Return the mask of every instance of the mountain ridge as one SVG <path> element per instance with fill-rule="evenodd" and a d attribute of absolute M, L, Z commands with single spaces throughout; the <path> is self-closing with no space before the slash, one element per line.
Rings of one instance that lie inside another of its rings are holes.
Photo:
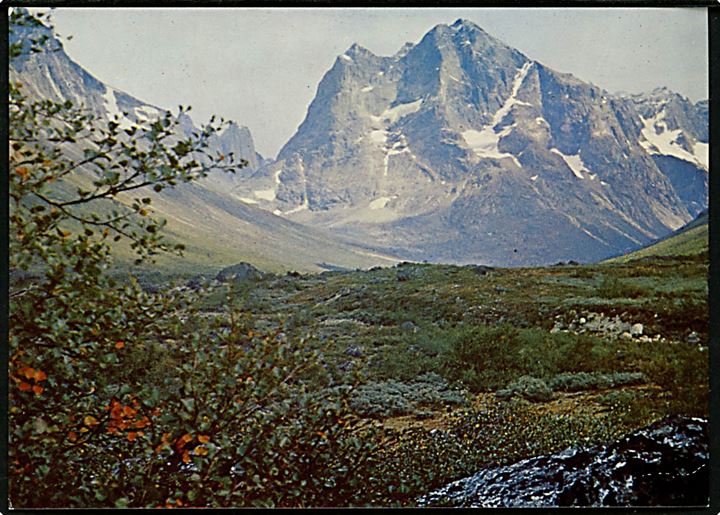
<path fill-rule="evenodd" d="M 158 261 L 163 268 L 217 268 L 248 259 L 264 270 L 277 272 L 293 269 L 301 271 L 321 271 L 327 269 L 326 264 L 351 268 L 366 268 L 382 264 L 394 264 L 398 260 L 367 245 L 354 245 L 334 236 L 330 237 L 323 231 L 286 220 L 240 201 L 234 191 L 245 176 L 268 162 L 255 149 L 249 129 L 230 121 L 223 130 L 210 138 L 210 152 L 226 154 L 233 152 L 236 158 L 246 160 L 248 165 L 235 174 L 212 172 L 206 177 L 189 184 L 182 183 L 158 193 L 147 187 L 137 193 L 152 199 L 150 210 L 169 222 L 166 229 L 170 239 L 181 240 L 188 249 L 183 259 L 172 256 L 159 256 Z M 72 102 L 88 111 L 101 120 L 117 120 L 120 126 L 150 122 L 169 111 L 144 102 L 99 80 L 68 56 L 50 28 L 42 25 L 38 27 L 14 27 L 10 42 L 27 41 L 31 38 L 47 37 L 53 51 L 33 53 L 26 48 L 9 66 L 10 80 L 21 84 L 23 92 L 30 98 Z M 185 111 L 175 117 L 180 135 L 187 136 L 198 129 Z M 57 187 L 70 192 L 89 180 L 80 169 L 78 174 Z M 132 261 L 132 251 L 119 244 L 115 250 L 120 261 Z M 132 199 L 121 196 L 116 200 L 130 205 Z"/>
<path fill-rule="evenodd" d="M 212 139 L 213 152 L 234 153 L 249 163 L 234 176 L 211 175 L 199 186 L 231 202 L 238 202 L 306 226 L 351 245 L 407 260 L 502 265 L 543 265 L 563 260 L 596 261 L 638 248 L 685 224 L 707 206 L 708 178 L 707 101 L 693 102 L 662 87 L 646 95 L 613 95 L 568 73 L 560 73 L 498 40 L 470 21 L 458 19 L 452 25 L 438 24 L 416 43 L 406 43 L 392 56 L 379 56 L 355 43 L 338 57 L 319 83 L 304 120 L 273 161 L 256 153 L 249 129 L 233 123 Z M 120 123 L 145 121 L 165 111 L 101 83 L 61 51 L 45 57 L 40 66 L 34 56 L 20 62 L 19 70 L 11 70 L 11 77 L 23 76 L 34 95 L 79 100 L 103 118 L 118 116 Z M 184 135 L 196 130 L 191 118 L 182 113 L 177 121 Z"/>
<path fill-rule="evenodd" d="M 640 246 L 682 225 L 707 204 L 707 160 L 702 157 L 708 142 L 701 101 L 695 106 L 682 96 L 653 104 L 651 96 L 621 97 L 535 61 L 491 36 L 471 22 L 459 20 L 450 26 L 441 24 L 430 30 L 416 45 L 405 45 L 392 57 L 377 56 L 355 44 L 339 56 L 319 84 L 305 118 L 273 163 L 260 168 L 247 182 L 243 196 L 281 215 L 364 241 L 375 241 L 405 257 L 499 264 L 544 264 L 564 259 L 595 260 Z M 435 240 L 453 232 L 458 236 L 441 247 Z M 447 221 L 432 229 L 422 230 L 427 219 Z M 550 237 L 536 239 L 525 225 Z M 505 242 L 497 242 L 497 232 L 506 226 Z M 498 206 L 498 199 L 525 207 Z M 489 226 L 484 238 L 477 226 Z"/>

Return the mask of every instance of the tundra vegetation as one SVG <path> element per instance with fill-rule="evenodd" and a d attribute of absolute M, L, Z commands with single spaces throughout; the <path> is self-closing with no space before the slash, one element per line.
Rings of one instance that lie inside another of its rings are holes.
<path fill-rule="evenodd" d="M 26 98 L 21 84 L 10 84 L 10 137 L 9 496 L 14 508 L 59 507 L 312 506 L 411 505 L 420 494 L 488 466 L 557 451 L 569 446 L 606 442 L 670 414 L 707 415 L 708 380 L 707 335 L 707 249 L 694 253 L 602 264 L 513 269 L 406 263 L 390 268 L 288 275 L 262 274 L 209 281 L 170 269 L 153 269 L 152 257 L 160 252 L 176 252 L 182 260 L 182 246 L 162 238 L 162 222 L 153 218 L 144 189 L 161 189 L 243 166 L 228 156 L 207 153 L 207 141 L 223 124 L 211 123 L 185 140 L 175 135 L 176 118 L 169 114 L 154 122 L 127 127 L 94 118 L 77 105 Z M 21 59 L 24 52 L 51 51 L 44 41 L 21 40 L 10 47 L 10 59 Z M 137 254 L 136 262 L 113 262 L 113 246 L 125 240 Z M 43 22 L 22 10 L 9 14 L 15 29 Z M 209 267 L 204 272 L 209 278 L 219 271 Z"/>

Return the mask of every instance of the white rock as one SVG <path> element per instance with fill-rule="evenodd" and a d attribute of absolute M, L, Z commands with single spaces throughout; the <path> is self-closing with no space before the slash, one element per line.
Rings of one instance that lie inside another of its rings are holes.
<path fill-rule="evenodd" d="M 643 330 L 644 328 L 643 324 L 639 323 L 635 323 L 637 324 L 632 325 L 631 330 L 631 332 L 630 330 L 632 336 L 639 336 L 643 334 Z"/>

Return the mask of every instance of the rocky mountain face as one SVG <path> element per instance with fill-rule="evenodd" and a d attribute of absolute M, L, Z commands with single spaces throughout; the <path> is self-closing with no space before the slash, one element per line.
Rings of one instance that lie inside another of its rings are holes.
<path fill-rule="evenodd" d="M 56 39 L 52 30 L 46 27 L 14 27 L 10 37 L 10 42 L 32 38 L 48 37 L 47 51 L 35 53 L 25 51 L 9 65 L 9 80 L 20 82 L 24 93 L 32 98 L 47 99 L 55 101 L 70 101 L 76 106 L 81 106 L 100 119 L 118 119 L 121 128 L 132 124 L 153 121 L 165 115 L 165 109 L 146 103 L 131 96 L 100 81 L 71 59 L 64 50 L 60 41 Z M 251 134 L 247 128 L 231 122 L 227 128 L 213 138 L 210 150 L 226 153 L 234 152 L 236 157 L 244 159 L 248 162 L 247 171 L 257 170 L 265 161 L 255 150 Z M 187 113 L 181 113 L 177 119 L 180 132 L 185 136 L 198 129 Z"/>
<path fill-rule="evenodd" d="M 241 200 L 304 223 L 330 228 L 337 234 L 388 249 L 408 259 L 510 265 L 550 263 L 568 259 L 592 261 L 638 247 L 685 224 L 708 203 L 708 132 L 707 103 L 695 103 L 664 89 L 648 95 L 619 96 L 542 65 L 496 39 L 471 22 L 459 20 L 452 25 L 436 25 L 417 45 L 407 44 L 394 56 L 381 57 L 355 44 L 336 60 L 321 82 L 304 121 L 273 162 L 264 164 L 238 188 Z"/>
<path fill-rule="evenodd" d="M 593 261 L 635 249 L 684 225 L 708 204 L 708 101 L 694 103 L 664 88 L 647 95 L 612 95 L 598 87 L 553 70 L 497 40 L 469 21 L 459 20 L 451 25 L 437 25 L 416 44 L 406 44 L 394 56 L 378 56 L 355 44 L 347 50 L 324 76 L 304 121 L 273 162 L 256 153 L 249 130 L 234 123 L 212 139 L 212 150 L 245 159 L 249 165 L 236 175 L 213 174 L 198 184 L 179 186 L 193 196 L 197 186 L 214 193 L 200 197 L 244 204 L 242 209 L 260 217 L 261 210 L 331 233 L 334 237 L 406 259 L 500 265 L 546 264 L 564 260 Z M 24 55 L 10 66 L 10 80 L 21 80 L 29 95 L 81 104 L 101 118 L 117 118 L 121 125 L 160 117 L 165 111 L 104 84 L 71 60 L 46 28 L 56 51 Z M 180 114 L 180 130 L 186 134 L 197 129 L 188 115 Z M 157 196 L 168 204 L 179 200 L 164 191 Z"/>
<path fill-rule="evenodd" d="M 320 271 L 331 265 L 353 268 L 395 264 L 396 259 L 344 241 L 321 230 L 304 226 L 240 201 L 237 191 L 246 178 L 269 163 L 255 149 L 249 129 L 232 121 L 223 131 L 211 137 L 208 151 L 212 153 L 233 154 L 236 160 L 244 159 L 248 164 L 236 174 L 212 172 L 205 178 L 188 184 L 182 183 L 157 193 L 147 187 L 138 191 L 144 196 L 152 198 L 152 207 L 158 216 L 168 220 L 168 234 L 187 245 L 186 259 L 207 265 L 225 265 L 245 259 L 271 271 L 283 271 L 289 268 L 304 271 Z M 122 128 L 133 123 L 151 122 L 165 115 L 166 110 L 139 100 L 98 80 L 70 58 L 50 28 L 13 26 L 9 43 L 47 37 L 46 51 L 33 53 L 26 44 L 21 55 L 10 63 L 9 76 L 11 81 L 21 83 L 22 90 L 29 98 L 71 102 L 76 106 L 81 106 L 101 120 L 117 120 Z M 199 129 L 185 112 L 177 116 L 179 133 L 186 136 Z M 130 203 L 132 198 L 118 197 L 116 201 Z M 68 155 L 74 155 L 78 149 L 68 148 Z"/>

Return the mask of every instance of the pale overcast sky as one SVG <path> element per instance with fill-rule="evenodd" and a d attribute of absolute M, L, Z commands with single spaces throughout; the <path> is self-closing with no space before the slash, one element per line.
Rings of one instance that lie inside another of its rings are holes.
<path fill-rule="evenodd" d="M 213 113 L 249 126 L 260 154 L 273 158 L 302 121 L 322 77 L 339 55 L 355 42 L 379 55 L 393 55 L 407 41 L 417 43 L 428 30 L 440 23 L 450 24 L 458 18 L 471 20 L 490 33 L 529 56 L 557 70 L 570 73 L 611 91 L 643 92 L 664 85 L 696 101 L 707 97 L 707 16 L 705 8 L 649 9 L 587 8 L 582 9 L 388 8 L 318 9 L 294 8 L 273 9 L 57 8 L 53 17 L 57 33 L 74 38 L 64 43 L 68 54 L 97 78 L 148 103 L 175 110 L 178 104 L 192 105 L 193 120 L 205 123 Z"/>

